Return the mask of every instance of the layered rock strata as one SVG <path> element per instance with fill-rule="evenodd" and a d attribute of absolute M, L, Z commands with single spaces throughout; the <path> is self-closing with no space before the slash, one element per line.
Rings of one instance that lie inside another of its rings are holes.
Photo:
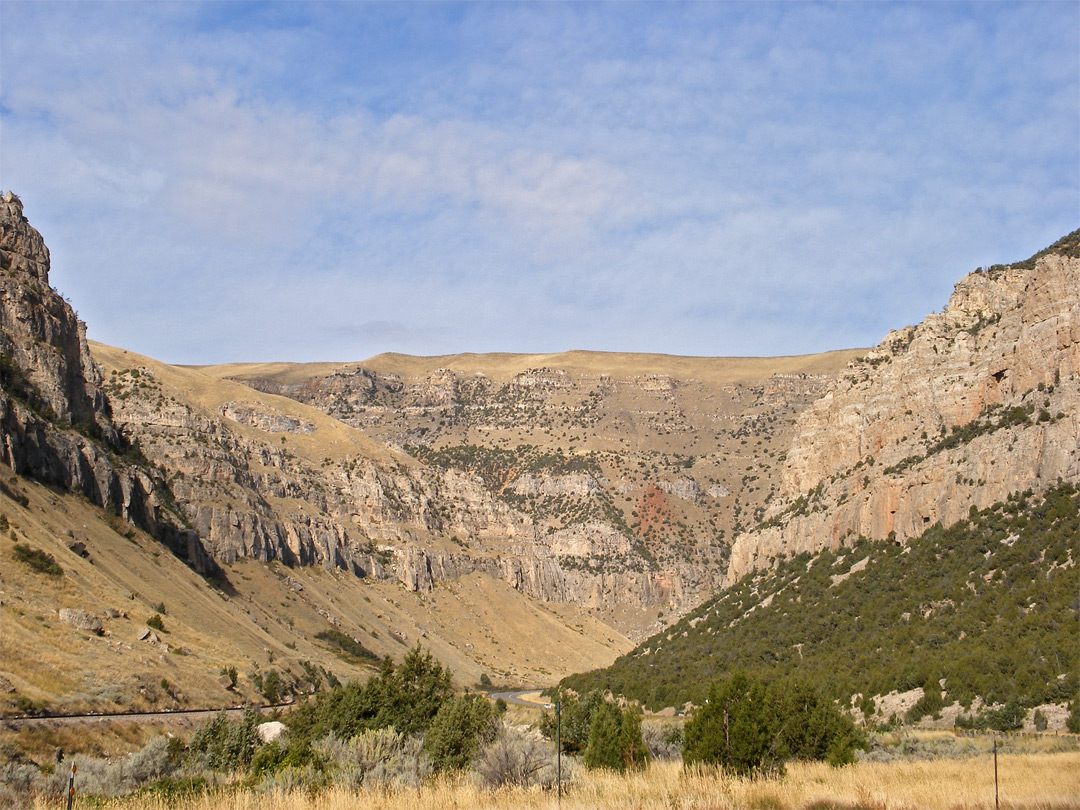
<path fill-rule="evenodd" d="M 971 507 L 984 508 L 1022 490 L 1040 491 L 1061 481 L 1080 481 L 1080 256 L 1078 231 L 1033 261 L 971 273 L 958 283 L 944 312 L 928 316 L 921 324 L 894 332 L 839 377 L 824 396 L 801 414 L 783 469 L 780 496 L 770 508 L 762 527 L 736 538 L 727 574 L 729 582 L 782 556 L 837 546 L 859 536 L 904 541 L 938 522 L 948 525 L 967 516 Z"/>
<path fill-rule="evenodd" d="M 130 449 L 113 425 L 99 370 L 90 357 L 84 326 L 70 306 L 49 284 L 50 256 L 41 236 L 26 220 L 20 198 L 8 191 L 0 201 L 0 454 L 0 460 L 17 472 L 82 494 L 95 504 L 114 509 L 118 515 L 157 537 L 203 573 L 214 568 L 194 532 L 179 527 L 165 515 L 163 504 L 171 500 L 151 469 L 123 461 L 122 454 Z"/>

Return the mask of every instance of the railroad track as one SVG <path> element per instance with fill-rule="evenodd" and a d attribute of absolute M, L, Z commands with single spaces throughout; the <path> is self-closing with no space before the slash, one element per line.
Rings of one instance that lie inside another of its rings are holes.
<path fill-rule="evenodd" d="M 74 724 L 123 721 L 144 722 L 174 718 L 206 719 L 214 716 L 223 711 L 229 717 L 239 717 L 247 708 L 252 708 L 264 715 L 276 710 L 287 710 L 296 704 L 291 703 L 195 709 L 184 709 L 138 712 L 65 714 L 26 715 L 0 718 L 0 724 L 13 729 L 28 728 L 41 725 L 58 724 Z"/>

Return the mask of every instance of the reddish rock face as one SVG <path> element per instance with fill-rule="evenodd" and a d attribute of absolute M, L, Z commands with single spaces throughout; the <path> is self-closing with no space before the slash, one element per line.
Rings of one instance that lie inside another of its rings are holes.
<path fill-rule="evenodd" d="M 928 316 L 920 325 L 896 331 L 838 378 L 824 395 L 801 414 L 782 474 L 781 497 L 769 508 L 770 527 L 738 537 L 733 547 L 728 582 L 776 557 L 837 546 L 863 535 L 879 541 L 893 535 L 901 542 L 940 521 L 947 525 L 965 517 L 972 506 L 983 508 L 1005 499 L 1009 493 L 1080 480 L 1080 259 L 1065 250 L 1040 256 L 1031 267 L 1006 267 L 969 275 L 959 282 L 944 312 Z"/>

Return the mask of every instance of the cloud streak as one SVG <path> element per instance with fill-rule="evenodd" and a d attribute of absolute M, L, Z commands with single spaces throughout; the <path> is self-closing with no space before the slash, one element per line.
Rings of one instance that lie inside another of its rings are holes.
<path fill-rule="evenodd" d="M 94 337 L 178 362 L 274 359 L 358 359 L 378 352 L 551 351 L 570 347 L 700 354 L 787 354 L 866 344 L 942 305 L 954 281 L 976 265 L 1022 258 L 1077 226 L 1080 191 L 1080 53 L 1075 5 L 626 4 L 608 5 L 155 4 L 135 6 L 4 4 L 0 40 L 1 185 L 17 190 L 54 252 L 54 279 L 78 305 Z"/>

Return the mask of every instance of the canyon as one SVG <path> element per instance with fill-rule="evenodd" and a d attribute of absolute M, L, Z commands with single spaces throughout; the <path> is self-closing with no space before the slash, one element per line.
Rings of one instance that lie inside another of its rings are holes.
<path fill-rule="evenodd" d="M 945 311 L 889 334 L 877 348 L 778 358 L 714 358 L 576 351 L 539 355 L 378 356 L 356 363 L 176 365 L 90 341 L 70 304 L 49 286 L 49 252 L 10 191 L 0 201 L 0 373 L 0 460 L 7 466 L 0 504 L 12 527 L 3 552 L 30 541 L 60 558 L 66 574 L 57 583 L 20 571 L 3 573 L 4 677 L 23 697 L 54 700 L 78 691 L 83 706 L 109 703 L 34 672 L 34 646 L 79 651 L 89 679 L 102 663 L 90 636 L 81 648 L 55 620 L 61 610 L 86 610 L 103 598 L 148 610 L 168 601 L 182 630 L 156 658 L 136 646 L 114 648 L 117 671 L 138 670 L 143 704 L 166 701 L 149 673 L 176 666 L 193 692 L 205 671 L 239 665 L 241 690 L 253 695 L 259 673 L 279 668 L 292 691 L 317 688 L 317 671 L 345 676 L 372 663 L 343 655 L 327 638 L 347 637 L 376 659 L 422 642 L 467 680 L 489 673 L 505 684 L 542 683 L 605 664 L 744 575 L 795 554 L 870 540 L 903 542 L 937 521 L 947 523 L 1022 490 L 1040 491 L 1080 477 L 1080 251 L 1075 233 L 1028 261 L 976 271 L 960 281 Z M 220 684 L 202 691 L 226 701 L 234 688 Z M 117 622 L 106 618 L 102 639 Z"/>

